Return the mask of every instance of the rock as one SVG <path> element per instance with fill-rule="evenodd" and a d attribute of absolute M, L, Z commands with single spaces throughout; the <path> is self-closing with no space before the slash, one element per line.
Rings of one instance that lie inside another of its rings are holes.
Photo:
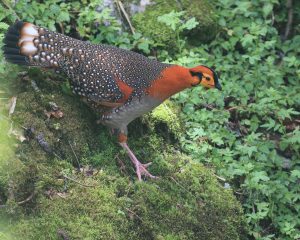
<path fill-rule="evenodd" d="M 169 0 L 153 0 L 151 4 L 147 5 L 144 12 L 138 13 L 133 16 L 133 24 L 137 31 L 142 33 L 144 37 L 145 36 L 150 38 L 155 41 L 155 42 L 158 47 L 163 46 L 172 49 L 176 46 L 176 37 L 174 33 L 164 24 L 157 21 L 157 18 L 162 15 L 169 13 L 173 10 L 178 11 L 185 11 L 186 13 L 185 19 L 189 19 L 194 16 L 199 23 L 199 24 L 196 28 L 192 30 L 184 33 L 192 39 L 194 44 L 198 45 L 201 43 L 206 43 L 212 40 L 215 36 L 217 32 L 218 28 L 216 21 L 216 17 L 212 5 L 206 0 L 183 0 L 179 1 Z"/>

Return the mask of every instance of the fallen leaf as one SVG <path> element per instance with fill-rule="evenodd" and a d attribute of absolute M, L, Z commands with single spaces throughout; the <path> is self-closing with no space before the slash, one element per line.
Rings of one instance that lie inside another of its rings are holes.
<path fill-rule="evenodd" d="M 48 119 L 52 117 L 57 118 L 57 119 L 62 118 L 64 114 L 63 113 L 63 112 L 59 110 L 55 111 L 47 111 L 45 110 L 44 112 Z"/>

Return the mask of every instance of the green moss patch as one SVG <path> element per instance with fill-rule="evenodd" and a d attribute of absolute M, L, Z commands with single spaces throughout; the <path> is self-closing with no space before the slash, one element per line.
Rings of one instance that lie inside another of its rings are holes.
<path fill-rule="evenodd" d="M 85 187 L 71 181 L 68 190 L 65 194 L 56 194 L 50 199 L 41 195 L 37 200 L 38 212 L 34 215 L 24 218 L 13 227 L 16 237 L 21 235 L 27 239 L 58 239 L 58 231 L 63 231 L 72 239 L 240 239 L 243 231 L 243 220 L 241 208 L 230 191 L 222 188 L 216 181 L 211 172 L 198 164 L 193 164 L 184 156 L 179 157 L 169 156 L 166 160 L 173 163 L 169 173 L 157 181 L 145 182 L 130 182 L 127 177 L 117 177 L 101 172 L 92 177 L 87 178 L 80 174 L 73 175 L 79 181 L 90 187 Z"/>
<path fill-rule="evenodd" d="M 18 78 L 14 83 L 17 100 L 17 105 L 11 119 L 15 129 L 24 130 L 25 141 L 19 142 L 11 156 L 15 157 L 19 165 L 15 170 L 0 166 L 0 172 L 7 171 L 6 178 L 0 181 L 1 200 L 5 206 L 0 208 L 0 214 L 7 217 L 11 223 L 6 227 L 15 239 L 60 239 L 67 236 L 72 239 L 240 239 L 243 234 L 243 216 L 241 208 L 231 191 L 223 188 L 216 180 L 212 172 L 183 155 L 169 145 L 153 126 L 163 122 L 174 133 L 181 131 L 176 116 L 176 109 L 169 101 L 151 114 L 151 119 L 156 123 L 152 126 L 138 119 L 129 127 L 129 144 L 142 162 L 153 162 L 149 169 L 154 175 L 160 176 L 158 180 L 152 181 L 138 182 L 132 165 L 127 155 L 117 144 L 106 128 L 95 124 L 97 117 L 88 107 L 77 98 L 66 93 L 64 83 L 57 81 L 54 75 L 34 71 L 25 79 Z M 63 114 L 58 117 L 46 115 L 53 110 L 53 102 Z M 9 122 L 3 122 L 7 130 Z M 43 138 L 37 138 L 41 133 Z"/>

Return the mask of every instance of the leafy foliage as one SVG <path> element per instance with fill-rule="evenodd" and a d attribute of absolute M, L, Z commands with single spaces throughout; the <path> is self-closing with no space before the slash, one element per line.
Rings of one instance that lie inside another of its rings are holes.
<path fill-rule="evenodd" d="M 216 91 L 202 91 L 199 95 L 199 89 L 193 89 L 179 94 L 173 99 L 182 105 L 182 112 L 181 116 L 186 126 L 186 135 L 180 139 L 183 149 L 200 162 L 214 165 L 220 175 L 228 181 L 238 194 L 239 198 L 243 202 L 247 220 L 251 227 L 250 234 L 257 239 L 299 239 L 300 235 L 299 208 L 299 169 L 300 163 L 299 146 L 299 99 L 300 95 L 299 80 L 299 51 L 300 47 L 299 34 L 286 41 L 281 40 L 278 31 L 272 22 L 272 14 L 281 14 L 274 11 L 281 6 L 278 1 L 240 1 L 228 0 L 215 2 L 216 6 L 219 10 L 219 23 L 222 28 L 216 39 L 207 45 L 203 45 L 199 48 L 192 48 L 179 55 L 176 60 L 169 58 L 169 62 L 192 66 L 202 62 L 209 66 L 214 66 L 221 74 L 221 81 L 224 86 L 222 94 Z"/>
<path fill-rule="evenodd" d="M 95 115 L 74 96 L 70 94 L 68 84 L 61 82 L 58 75 L 33 68 L 26 69 L 26 74 L 20 73 L 20 67 L 1 62 L 1 75 L 5 80 L 1 81 L 1 85 L 7 82 L 12 93 L 8 93 L 8 88 L 3 89 L 3 93 L 8 96 L 15 94 L 17 98 L 16 108 L 10 119 L 2 112 L 0 124 L 1 130 L 0 140 L 6 140 L 9 126 L 12 130 L 20 129 L 25 141 L 15 146 L 15 141 L 3 143 L 0 147 L 0 151 L 10 156 L 0 156 L 0 217 L 6 216 L 10 223 L 0 232 L 1 238 L 8 238 L 7 229 L 11 230 L 12 239 L 57 239 L 58 235 L 64 232 L 73 239 L 197 239 L 199 235 L 207 239 L 212 238 L 239 239 L 244 230 L 244 219 L 240 205 L 234 197 L 230 189 L 225 189 L 217 183 L 212 172 L 199 164 L 192 163 L 188 157 L 181 155 L 155 133 L 154 128 L 146 127 L 138 122 L 130 132 L 137 137 L 129 139 L 131 145 L 136 149 L 137 156 L 153 161 L 152 172 L 163 177 L 156 182 L 136 183 L 134 169 L 125 161 L 127 155 L 120 151 L 106 128 L 95 125 Z M 132 35 L 123 31 L 120 23 L 108 8 L 100 9 L 98 1 L 83 2 L 79 1 L 65 2 L 53 0 L 45 2 L 28 1 L 22 0 L 13 5 L 4 4 L 5 11 L 1 8 L 2 36 L 6 28 L 18 18 L 32 22 L 86 40 L 111 44 L 126 48 L 149 53 L 153 41 L 145 38 L 139 33 Z M 180 131 L 178 115 L 172 112 L 171 104 L 163 106 L 150 116 L 157 122 L 166 123 L 174 134 Z M 54 102 L 64 114 L 62 118 L 48 117 L 49 107 Z M 168 109 L 168 118 L 164 119 L 165 113 L 163 109 Z M 7 110 L 3 103 L 3 111 Z M 29 3 L 33 8 L 27 8 Z"/>
<path fill-rule="evenodd" d="M 199 24 L 194 17 L 186 21 L 182 21 L 182 17 L 187 13 L 183 11 L 181 12 L 175 12 L 174 10 L 169 13 L 158 17 L 157 20 L 165 24 L 169 27 L 170 27 L 176 37 L 176 45 L 179 50 L 180 54 L 182 52 L 182 48 L 183 48 L 185 44 L 184 40 L 180 38 L 181 35 L 184 30 L 189 30 L 193 29 Z"/>

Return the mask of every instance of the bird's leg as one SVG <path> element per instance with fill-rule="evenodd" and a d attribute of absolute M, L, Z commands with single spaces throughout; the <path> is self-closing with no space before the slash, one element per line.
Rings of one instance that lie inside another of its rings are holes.
<path fill-rule="evenodd" d="M 130 101 L 117 108 L 112 109 L 111 112 L 102 115 L 99 122 L 109 127 L 114 129 L 114 134 L 118 136 L 118 141 L 121 146 L 127 153 L 131 161 L 134 165 L 136 169 L 136 173 L 140 182 L 142 179 L 142 175 L 153 179 L 158 177 L 151 175 L 147 169 L 150 164 L 144 164 L 140 163 L 134 154 L 130 149 L 127 144 L 127 124 L 140 115 L 142 112 L 152 109 L 154 105 L 158 105 L 157 101 L 148 103 L 142 102 L 139 99 Z"/>
<path fill-rule="evenodd" d="M 147 167 L 151 165 L 151 162 L 146 164 L 143 164 L 139 161 L 138 160 L 132 151 L 131 151 L 126 142 L 121 142 L 119 143 L 123 149 L 125 149 L 129 157 L 134 165 L 136 169 L 136 173 L 139 181 L 142 181 L 142 177 L 141 176 L 143 175 L 150 178 L 154 179 L 159 178 L 153 175 L 148 172 Z"/>

